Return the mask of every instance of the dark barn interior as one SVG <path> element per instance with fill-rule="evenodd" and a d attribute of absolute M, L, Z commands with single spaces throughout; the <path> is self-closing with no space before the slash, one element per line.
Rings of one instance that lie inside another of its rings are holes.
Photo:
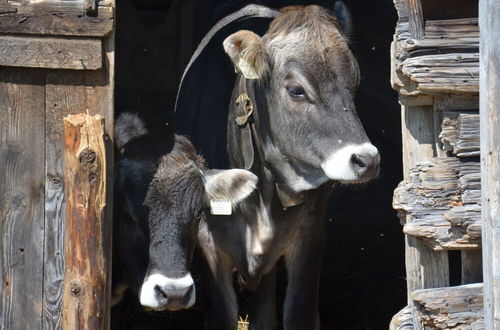
<path fill-rule="evenodd" d="M 391 317 L 406 304 L 403 232 L 395 212 L 391 206 L 393 190 L 402 179 L 400 113 L 397 95 L 390 87 L 390 60 L 389 51 L 396 20 L 396 14 L 391 0 L 344 0 L 352 14 L 354 25 L 351 45 L 360 65 L 362 77 L 356 99 L 357 111 L 373 144 L 379 148 L 382 156 L 381 176 L 376 181 L 360 187 L 342 186 L 333 196 L 328 224 L 329 236 L 323 266 L 320 291 L 320 311 L 323 329 L 387 329 Z M 153 130 L 164 129 L 167 122 L 172 125 L 175 97 L 182 72 L 196 46 L 213 24 L 226 15 L 251 2 L 240 0 L 119 0 L 117 4 L 116 55 L 116 116 L 125 110 L 139 113 Z M 198 298 L 195 306 L 187 311 L 158 313 L 144 312 L 131 296 L 125 303 L 127 312 L 121 323 L 123 329 L 151 329 L 160 328 L 183 329 L 199 329 L 203 327 L 203 290 L 197 290 Z M 334 1 L 261 0 L 254 2 L 276 8 L 290 5 L 315 3 L 332 9 Z M 283 299 L 285 276 L 282 270 L 278 296 Z M 244 318 L 246 295 L 242 292 L 240 313 Z M 198 276 L 196 259 L 193 266 L 193 274 Z M 203 286 L 203 278 L 197 277 L 197 286 Z"/>

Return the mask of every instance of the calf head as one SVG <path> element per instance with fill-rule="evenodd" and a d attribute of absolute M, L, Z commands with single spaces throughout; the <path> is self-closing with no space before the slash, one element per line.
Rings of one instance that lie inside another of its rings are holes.
<path fill-rule="evenodd" d="M 346 183 L 355 183 L 368 181 L 378 175 L 380 158 L 377 148 L 371 144 L 362 126 L 354 107 L 354 98 L 360 77 L 358 65 L 349 48 L 346 33 L 341 29 L 351 26 L 347 8 L 340 2 L 336 2 L 334 16 L 319 6 L 287 7 L 273 20 L 267 33 L 262 38 L 252 32 L 243 30 L 228 37 L 224 42 L 224 48 L 234 64 L 237 72 L 242 73 L 246 78 L 255 80 L 256 98 L 264 98 L 263 107 L 258 107 L 257 123 L 263 141 L 264 157 L 273 166 L 280 180 L 296 191 L 313 189 L 330 179 Z"/>
<path fill-rule="evenodd" d="M 175 146 L 171 152 L 162 158 L 160 164 L 148 191 L 145 202 L 149 210 L 148 222 L 150 243 L 149 248 L 149 265 L 140 292 L 140 301 L 143 306 L 156 310 L 176 310 L 192 306 L 195 301 L 195 288 L 189 269 L 197 239 L 199 221 L 205 216 L 207 207 L 211 200 L 227 200 L 233 207 L 252 193 L 256 186 L 257 177 L 248 171 L 238 169 L 224 170 L 207 170 L 201 157 L 197 155 L 195 149 L 185 137 L 177 137 Z"/>

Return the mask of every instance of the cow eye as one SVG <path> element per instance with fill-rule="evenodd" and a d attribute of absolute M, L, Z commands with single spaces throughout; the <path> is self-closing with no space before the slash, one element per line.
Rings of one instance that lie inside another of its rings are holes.
<path fill-rule="evenodd" d="M 304 99 L 306 96 L 305 90 L 300 86 L 287 86 L 286 89 L 290 96 L 297 99 Z"/>
<path fill-rule="evenodd" d="M 199 220 L 200 220 L 203 214 L 203 210 L 201 209 L 197 211 L 196 214 L 196 219 Z"/>

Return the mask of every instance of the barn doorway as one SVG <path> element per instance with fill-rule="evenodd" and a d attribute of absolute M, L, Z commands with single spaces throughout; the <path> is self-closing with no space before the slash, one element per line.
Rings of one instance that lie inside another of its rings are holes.
<path fill-rule="evenodd" d="M 320 313 L 324 329 L 387 329 L 391 317 L 406 304 L 406 290 L 404 260 L 404 239 L 398 219 L 391 205 L 393 190 L 402 179 L 400 112 L 397 95 L 390 86 L 390 44 L 397 17 L 391 0 L 344 0 L 353 15 L 354 27 L 351 44 L 360 65 L 362 77 L 356 100 L 357 110 L 371 140 L 380 150 L 382 157 L 381 175 L 378 180 L 363 187 L 341 187 L 333 196 L 328 226 L 329 234 L 322 272 L 320 294 Z M 161 129 L 173 120 L 173 110 L 178 84 L 184 68 L 199 41 L 217 20 L 251 2 L 250 1 L 208 0 L 119 0 L 117 4 L 116 51 L 116 86 L 115 103 L 117 116 L 124 111 L 137 111 L 153 130 Z M 199 329 L 203 328 L 202 295 L 193 309 L 181 312 L 147 313 L 129 296 L 124 329 L 136 329 L 170 328 L 177 329 Z M 333 7 L 333 1 L 262 0 L 257 3 L 276 8 L 290 5 L 315 3 L 327 7 Z M 278 297 L 283 298 L 283 276 Z M 242 315 L 245 307 L 243 302 Z"/>

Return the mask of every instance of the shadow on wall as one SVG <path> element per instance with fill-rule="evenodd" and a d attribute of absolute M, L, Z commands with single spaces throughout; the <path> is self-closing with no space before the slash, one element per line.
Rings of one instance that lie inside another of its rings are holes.
<path fill-rule="evenodd" d="M 363 187 L 342 187 L 334 194 L 328 223 L 329 237 L 322 272 L 320 294 L 320 312 L 324 329 L 387 329 L 391 317 L 405 305 L 404 240 L 401 226 L 391 205 L 393 188 L 402 180 L 400 112 L 396 93 L 389 87 L 390 57 L 389 50 L 396 21 L 396 14 L 391 0 L 344 0 L 352 13 L 355 29 L 351 39 L 351 44 L 360 65 L 362 76 L 361 84 L 356 98 L 357 110 L 371 140 L 380 150 L 382 157 L 381 175 L 378 180 Z M 123 111 L 137 111 L 147 121 L 152 129 L 159 129 L 172 119 L 176 92 L 182 72 L 198 42 L 217 20 L 249 3 L 249 1 L 209 0 L 163 1 L 157 0 L 119 0 L 117 4 L 116 63 L 116 115 Z M 176 329 L 194 329 L 203 328 L 202 295 L 195 307 L 187 311 L 172 313 L 145 313 L 131 300 L 131 311 L 126 321 L 125 329 L 150 329 L 160 327 L 170 327 Z M 315 3 L 332 8 L 334 1 L 282 1 L 254 1 L 277 9 L 286 5 Z M 279 286 L 281 299 L 284 286 Z M 246 310 L 243 303 L 242 314 Z"/>

